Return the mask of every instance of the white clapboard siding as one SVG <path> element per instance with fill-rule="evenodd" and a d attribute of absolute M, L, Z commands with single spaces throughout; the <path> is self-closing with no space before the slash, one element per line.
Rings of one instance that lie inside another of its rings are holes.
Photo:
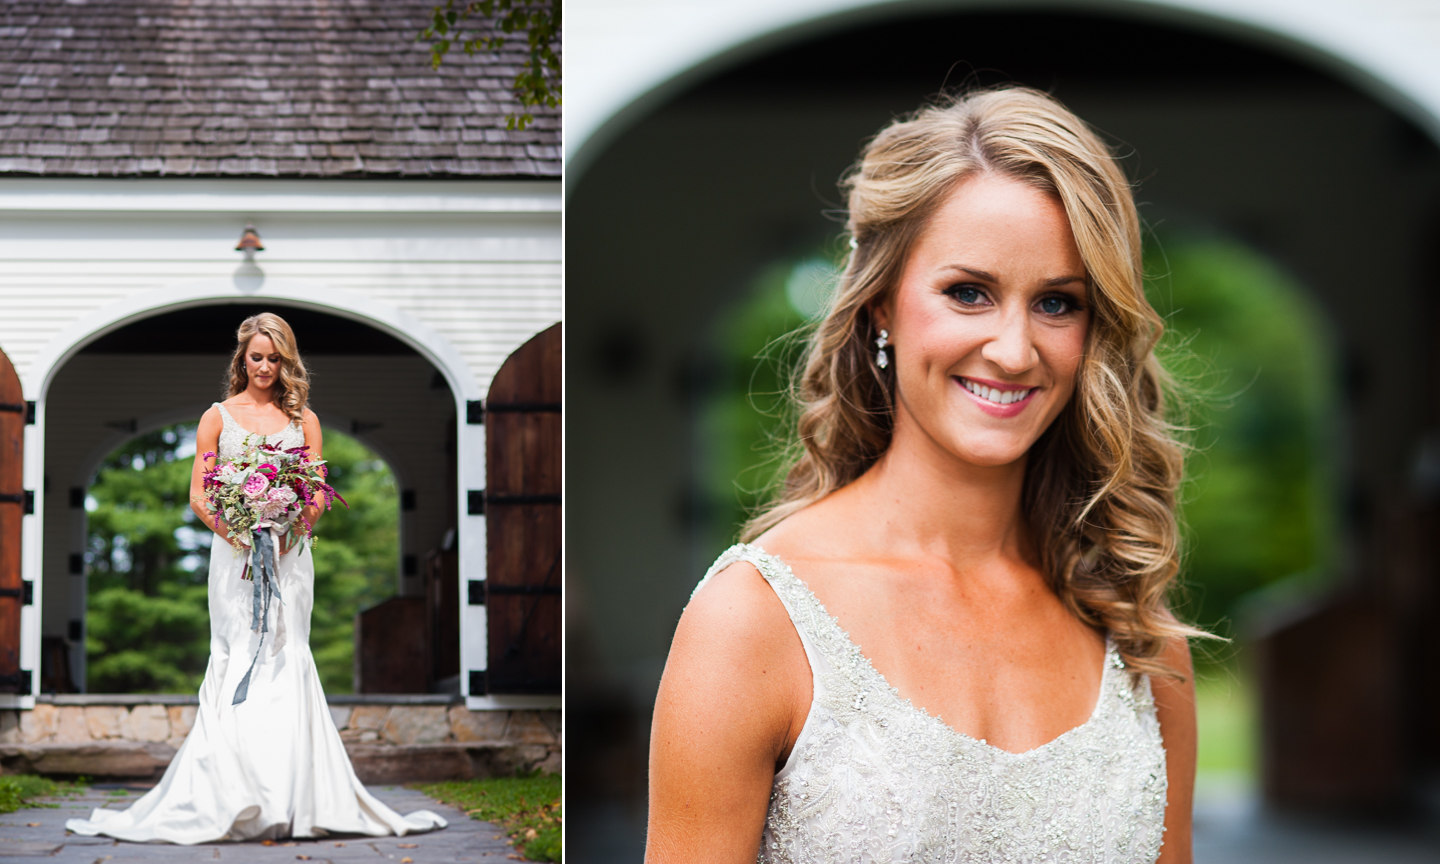
<path fill-rule="evenodd" d="M 51 370 L 31 368 L 46 348 L 69 326 L 116 303 L 170 287 L 230 284 L 242 259 L 233 248 L 246 221 L 254 221 L 266 248 L 254 257 L 266 280 L 254 297 L 283 299 L 296 289 L 317 288 L 352 294 L 403 312 L 446 338 L 463 359 L 481 393 L 500 364 L 519 344 L 562 317 L 558 183 L 422 183 L 412 192 L 405 183 L 338 181 L 332 185 L 278 181 L 215 181 L 203 191 L 188 180 L 167 196 L 164 181 L 0 181 L 0 346 L 13 361 L 31 399 Z"/>

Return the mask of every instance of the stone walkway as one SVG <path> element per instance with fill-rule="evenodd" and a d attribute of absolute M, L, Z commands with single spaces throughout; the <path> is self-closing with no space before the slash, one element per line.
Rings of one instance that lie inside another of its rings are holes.
<path fill-rule="evenodd" d="M 219 843 L 186 847 L 162 843 L 144 844 L 118 842 L 108 838 L 66 835 L 64 820 L 85 815 L 100 805 L 122 808 L 142 794 L 140 790 L 92 788 L 85 795 L 59 800 L 59 809 L 27 809 L 0 816 L 0 862 L 46 858 L 72 864 L 102 864 L 106 862 L 143 861 L 165 864 L 169 862 L 218 861 L 293 864 L 300 862 L 351 864 L 388 862 L 422 864 L 448 864 L 452 862 L 503 862 L 520 857 L 495 825 L 477 821 L 418 792 L 395 786 L 370 786 L 370 791 L 392 808 L 402 813 L 428 808 L 446 818 L 450 826 L 440 831 L 400 838 L 338 837 L 316 840 L 278 841 L 270 846 L 254 843 Z"/>
<path fill-rule="evenodd" d="M 1387 821 L 1291 816 L 1270 812 L 1263 808 L 1252 783 L 1236 778 L 1202 777 L 1197 784 L 1194 818 L 1195 864 L 1397 864 L 1437 864 L 1440 860 L 1440 807 L 1396 816 Z"/>

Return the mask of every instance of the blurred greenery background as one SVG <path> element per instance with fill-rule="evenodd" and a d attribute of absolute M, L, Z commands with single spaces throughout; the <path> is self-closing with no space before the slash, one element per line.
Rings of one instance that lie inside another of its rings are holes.
<path fill-rule="evenodd" d="M 207 584 L 211 535 L 188 508 L 189 486 L 194 453 L 195 424 L 180 424 L 139 436 L 107 456 L 87 492 L 88 539 L 87 691 L 94 693 L 185 693 L 198 691 L 210 653 Z M 353 438 L 326 427 L 323 454 L 328 463 L 330 481 L 351 506 L 336 505 L 317 525 L 315 596 L 310 645 L 327 693 L 353 693 L 354 614 L 394 594 L 398 556 L 398 497 L 393 476 L 384 462 Z"/>
<path fill-rule="evenodd" d="M 1148 295 L 1168 324 L 1160 354 L 1183 387 L 1192 452 L 1188 458 L 1181 514 L 1185 535 L 1182 581 L 1173 600 L 1179 615 L 1235 642 L 1196 644 L 1201 771 L 1254 775 L 1254 696 L 1234 616 L 1247 595 L 1277 581 L 1319 571 L 1332 554 L 1336 523 L 1331 466 L 1332 413 L 1336 376 L 1328 332 L 1301 287 L 1280 268 L 1239 241 L 1221 236 L 1176 234 L 1153 238 L 1144 254 Z M 746 516 L 765 501 L 787 462 L 786 432 L 795 419 L 785 395 L 787 381 L 802 356 L 807 329 L 823 312 L 836 276 L 837 245 L 798 259 L 779 262 L 756 278 L 751 293 L 717 322 L 711 348 L 720 360 L 717 382 L 703 407 L 701 485 L 708 520 L 706 541 L 717 555 L 730 542 Z"/>

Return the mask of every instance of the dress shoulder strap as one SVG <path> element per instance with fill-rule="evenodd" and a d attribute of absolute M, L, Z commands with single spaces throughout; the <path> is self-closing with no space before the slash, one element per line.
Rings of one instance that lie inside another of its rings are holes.
<path fill-rule="evenodd" d="M 733 545 L 718 557 L 692 592 L 691 599 L 717 574 L 733 564 L 741 562 L 749 563 L 757 569 L 776 592 L 794 619 L 794 606 L 803 605 L 806 598 L 799 595 L 809 595 L 814 600 L 807 587 L 796 578 L 785 563 L 776 556 L 771 555 L 758 546 L 743 543 Z"/>
<path fill-rule="evenodd" d="M 225 425 L 230 425 L 235 422 L 233 417 L 223 403 L 217 401 L 211 404 L 217 408 L 222 418 L 222 423 Z"/>
<path fill-rule="evenodd" d="M 805 583 L 795 576 L 790 567 L 782 559 L 753 544 L 736 544 L 722 553 L 692 592 L 692 600 L 712 577 L 731 565 L 743 561 L 755 567 L 770 586 L 784 607 L 800 638 L 815 677 L 816 693 L 820 693 L 822 673 L 839 666 L 847 666 L 847 656 L 852 643 Z"/>

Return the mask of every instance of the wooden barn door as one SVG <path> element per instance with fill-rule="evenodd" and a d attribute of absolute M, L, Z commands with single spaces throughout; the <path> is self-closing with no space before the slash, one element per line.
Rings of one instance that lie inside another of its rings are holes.
<path fill-rule="evenodd" d="M 0 351 L 0 693 L 29 693 L 31 689 L 27 674 L 20 670 L 21 612 L 25 594 L 21 571 L 21 537 L 23 516 L 32 506 L 23 487 L 23 436 L 28 412 L 20 382 L 12 364 L 4 353 Z"/>
<path fill-rule="evenodd" d="M 561 325 L 557 324 L 527 341 L 505 361 L 493 381 L 484 405 L 487 446 L 487 486 L 484 505 L 487 535 L 487 578 L 484 584 L 488 636 L 487 669 L 481 682 L 472 677 L 471 694 L 559 694 L 561 680 L 561 412 Z"/>

